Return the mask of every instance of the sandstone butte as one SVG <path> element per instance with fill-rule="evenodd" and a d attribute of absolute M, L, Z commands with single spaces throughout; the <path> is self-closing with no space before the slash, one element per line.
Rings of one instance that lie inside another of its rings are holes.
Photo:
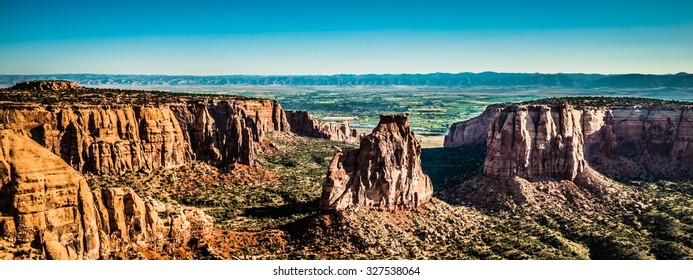
<path fill-rule="evenodd" d="M 379 123 L 372 133 L 362 138 L 358 149 L 348 149 L 336 153 L 330 163 L 321 198 L 320 207 L 323 212 L 341 211 L 353 205 L 389 211 L 416 208 L 430 200 L 434 191 L 429 177 L 423 173 L 421 166 L 421 147 L 408 123 L 408 117 L 405 113 L 396 115 L 381 115 Z"/>
<path fill-rule="evenodd" d="M 348 122 L 337 123 L 319 122 L 307 111 L 293 111 L 287 110 L 285 112 L 292 132 L 301 136 L 326 139 L 353 144 L 358 144 L 362 135 L 359 135 L 355 129 L 350 128 Z"/>
<path fill-rule="evenodd" d="M 668 178 L 689 177 L 693 174 L 693 113 L 689 105 L 669 106 L 606 106 L 600 107 L 588 106 L 576 107 L 566 103 L 550 105 L 512 105 L 504 108 L 491 106 L 477 118 L 453 125 L 446 139 L 446 148 L 473 142 L 486 142 L 487 154 L 483 169 L 485 175 L 497 178 L 519 176 L 528 179 L 556 178 L 572 180 L 590 164 L 609 175 L 629 175 L 622 172 L 636 172 L 633 166 L 642 166 L 654 175 Z"/>
<path fill-rule="evenodd" d="M 91 190 L 82 176 L 60 158 L 27 137 L 8 130 L 0 130 L 0 238 L 13 242 L 19 247 L 39 247 L 48 259 L 107 259 L 144 246 L 160 252 L 165 246 L 179 247 L 189 242 L 193 236 L 204 235 L 213 229 L 213 220 L 198 209 L 194 208 L 168 205 L 152 199 L 142 199 L 129 188 L 114 188 L 98 190 Z"/>

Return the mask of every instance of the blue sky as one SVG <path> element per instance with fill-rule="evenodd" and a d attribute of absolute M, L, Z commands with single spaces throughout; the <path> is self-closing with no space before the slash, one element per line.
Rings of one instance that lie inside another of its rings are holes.
<path fill-rule="evenodd" d="M 302 74 L 475 72 L 487 71 L 510 72 L 662 73 L 693 72 L 693 1 L 407 1 L 204 1 L 22 1 L 0 0 L 0 74 L 92 73 L 217 75 L 222 74 Z"/>

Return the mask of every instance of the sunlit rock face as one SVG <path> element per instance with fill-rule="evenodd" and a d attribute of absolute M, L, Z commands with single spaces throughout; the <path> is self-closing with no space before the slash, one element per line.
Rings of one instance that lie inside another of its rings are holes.
<path fill-rule="evenodd" d="M 324 211 L 338 211 L 354 205 L 377 209 L 390 211 L 416 208 L 430 200 L 434 191 L 429 177 L 423 173 L 420 160 L 421 150 L 420 145 L 408 124 L 408 116 L 403 114 L 398 115 L 381 115 L 379 124 L 371 134 L 361 138 L 359 149 L 350 149 L 336 153 L 330 164 L 326 180 L 323 186 L 320 208 Z"/>
<path fill-rule="evenodd" d="M 531 180 L 539 180 L 543 178 L 554 178 L 572 180 L 590 164 L 611 175 L 629 175 L 623 173 L 634 172 L 627 167 L 635 164 L 655 176 L 679 178 L 693 175 L 693 117 L 689 107 L 666 108 L 611 107 L 599 108 L 590 107 L 576 108 L 567 104 L 549 106 L 543 105 L 517 105 L 495 109 L 495 117 L 487 132 L 487 155 L 483 171 L 486 176 L 497 178 L 505 178 L 516 176 Z"/>
<path fill-rule="evenodd" d="M 82 176 L 60 158 L 27 137 L 8 130 L 0 130 L 0 206 L 0 238 L 8 240 L 18 246 L 29 246 L 41 250 L 47 259 L 106 259 L 120 252 L 145 246 L 153 250 L 162 250 L 164 246 L 184 246 L 195 232 L 204 232 L 213 229 L 213 220 L 197 208 L 168 205 L 149 198 L 143 199 L 130 188 L 113 188 L 98 190 L 91 190 Z"/>
<path fill-rule="evenodd" d="M 254 144 L 260 142 L 268 132 L 290 130 L 284 113 L 277 101 L 252 99 L 228 100 L 185 100 L 171 104 L 95 105 L 54 105 L 9 103 L 0 105 L 0 122 L 4 127 L 30 135 L 32 139 L 60 157 L 78 171 L 99 174 L 121 174 L 127 171 L 174 167 L 186 164 L 196 159 L 219 165 L 238 163 L 248 165 L 253 164 Z"/>

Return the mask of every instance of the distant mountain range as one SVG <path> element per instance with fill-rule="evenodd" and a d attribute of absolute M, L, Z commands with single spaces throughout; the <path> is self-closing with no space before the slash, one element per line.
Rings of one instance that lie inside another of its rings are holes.
<path fill-rule="evenodd" d="M 356 75 L 350 74 L 328 75 L 275 75 L 271 76 L 249 75 L 201 76 L 177 75 L 173 76 L 163 75 L 117 75 L 95 74 L 59 74 L 37 75 L 0 75 L 0 83 L 5 85 L 32 80 L 57 79 L 74 81 L 82 85 L 274 85 L 319 86 L 325 85 L 340 86 L 376 86 L 397 85 L 420 86 L 457 86 L 461 87 L 484 86 L 550 86 L 576 88 L 597 88 L 601 87 L 624 88 L 688 87 L 693 87 L 693 74 L 683 73 L 664 75 L 638 74 L 616 74 L 612 75 L 592 74 L 568 74 L 512 73 L 483 72 L 481 73 L 461 73 L 401 74 L 372 74 Z"/>

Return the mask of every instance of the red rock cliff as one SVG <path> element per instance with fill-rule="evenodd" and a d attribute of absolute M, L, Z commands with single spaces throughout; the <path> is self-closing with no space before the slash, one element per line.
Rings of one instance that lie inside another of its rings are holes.
<path fill-rule="evenodd" d="M 227 164 L 238 163 L 249 165 L 253 163 L 254 148 L 253 143 L 260 142 L 268 132 L 277 131 L 289 131 L 289 125 L 286 120 L 285 114 L 278 102 L 271 100 L 240 100 L 236 101 L 218 100 L 206 100 L 202 101 L 193 101 L 183 105 L 175 105 L 170 107 L 184 132 L 197 159 L 215 164 Z"/>
<path fill-rule="evenodd" d="M 38 104 L 0 103 L 0 122 L 7 128 L 28 133 L 34 140 L 62 158 L 77 170 L 99 174 L 118 174 L 131 170 L 165 168 L 186 164 L 195 158 L 216 164 L 229 164 L 233 163 L 252 164 L 254 143 L 262 140 L 266 133 L 272 131 L 288 131 L 288 125 L 282 109 L 276 101 L 248 99 L 231 100 L 199 99 L 164 104 L 126 105 L 122 104 L 108 105 L 44 105 Z"/>
<path fill-rule="evenodd" d="M 339 124 L 335 124 L 324 122 L 318 122 L 308 111 L 291 111 L 287 110 L 286 113 L 287 119 L 292 132 L 301 136 L 326 139 L 355 144 L 359 143 L 359 141 L 362 135 L 359 135 L 355 129 L 351 129 L 346 121 Z"/>
<path fill-rule="evenodd" d="M 482 114 L 469 120 L 455 123 L 452 124 L 444 139 L 444 147 L 458 147 L 464 145 L 473 143 L 476 144 L 486 144 L 486 135 L 490 125 L 494 122 L 495 119 L 496 109 L 503 107 L 499 105 L 491 105 L 486 108 Z"/>
<path fill-rule="evenodd" d="M 0 130 L 0 238 L 6 239 L 20 247 L 30 247 L 41 249 L 47 259 L 88 259 L 111 258 L 129 250 L 144 246 L 161 251 L 166 244 L 177 248 L 187 243 L 193 235 L 211 230 L 214 221 L 198 209 L 167 205 L 151 199 L 142 199 L 129 188 L 117 188 L 91 191 L 83 177 L 60 158 L 27 137 L 8 130 Z M 165 217 L 159 217 L 162 212 L 173 213 Z"/>
<path fill-rule="evenodd" d="M 487 156 L 484 166 L 484 174 L 491 177 L 505 177 L 518 176 L 531 180 L 548 177 L 572 180 L 579 173 L 583 171 L 588 162 L 599 166 L 599 170 L 614 175 L 629 175 L 622 173 L 635 172 L 627 167 L 633 165 L 642 166 L 657 176 L 673 177 L 690 176 L 693 172 L 693 115 L 689 107 L 665 108 L 616 107 L 596 108 L 592 107 L 574 108 L 567 104 L 550 106 L 534 105 L 513 106 L 496 110 L 495 119 L 488 131 L 487 139 Z"/>
<path fill-rule="evenodd" d="M 371 134 L 362 138 L 358 149 L 350 149 L 336 154 L 330 164 L 326 180 L 323 186 L 320 208 L 324 211 L 342 210 L 352 205 L 358 205 L 366 207 L 386 210 L 413 209 L 426 202 L 432 197 L 433 190 L 431 182 L 428 176 L 424 174 L 421 168 L 421 147 L 409 125 L 407 115 L 381 115 L 379 124 Z"/>

